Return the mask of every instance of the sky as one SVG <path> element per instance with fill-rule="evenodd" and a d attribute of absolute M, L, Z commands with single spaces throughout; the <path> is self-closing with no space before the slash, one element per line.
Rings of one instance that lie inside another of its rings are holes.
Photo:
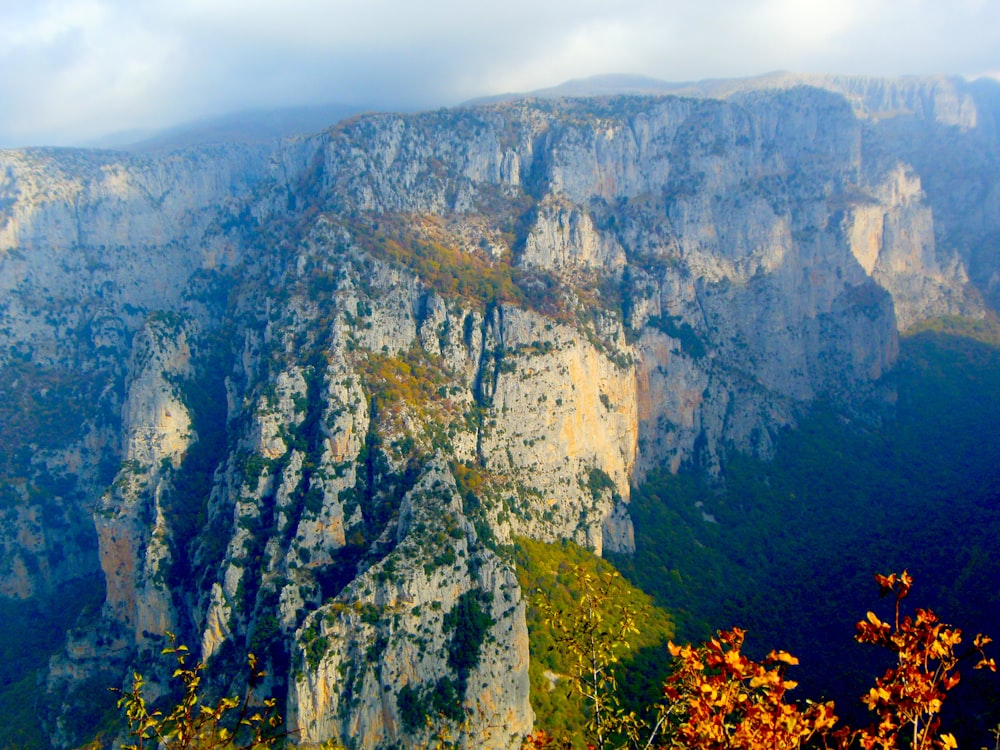
<path fill-rule="evenodd" d="M 82 144 L 112 133 L 155 130 L 190 121 L 249 109 L 336 104 L 375 109 L 409 110 L 453 105 L 474 97 L 550 87 L 571 79 L 610 73 L 638 74 L 675 82 L 757 75 L 777 70 L 886 76 L 941 73 L 972 77 L 1000 74 L 1000 0 L 447 0 L 0 0 L 0 147 Z"/>

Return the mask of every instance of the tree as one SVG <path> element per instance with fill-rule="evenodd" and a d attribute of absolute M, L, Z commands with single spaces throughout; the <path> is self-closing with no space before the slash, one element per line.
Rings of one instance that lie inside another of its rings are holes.
<path fill-rule="evenodd" d="M 620 607 L 610 619 L 604 612 L 614 596 L 614 575 L 581 577 L 582 595 L 576 610 L 567 612 L 542 603 L 558 644 L 572 657 L 574 685 L 589 707 L 588 727 L 592 748 L 618 747 L 699 750 L 798 750 L 805 747 L 872 750 L 952 750 L 958 746 L 953 735 L 939 731 L 942 702 L 960 680 L 959 663 L 974 659 L 974 668 L 996 671 L 996 663 L 983 652 L 990 639 L 977 634 L 970 647 L 961 652 L 962 631 L 942 623 L 931 610 L 917 608 L 913 616 L 902 614 L 901 605 L 912 587 L 912 577 L 904 570 L 901 574 L 875 575 L 883 595 L 895 594 L 895 614 L 892 623 L 884 622 L 871 611 L 857 626 L 856 641 L 884 648 L 896 654 L 896 665 L 887 670 L 862 699 L 878 720 L 862 730 L 838 727 L 833 702 L 790 702 L 786 697 L 797 684 L 785 677 L 787 668 L 799 663 L 792 654 L 774 650 L 758 663 L 742 654 L 745 632 L 738 628 L 720 632 L 700 646 L 668 644 L 674 663 L 672 673 L 663 685 L 663 700 L 650 707 L 656 720 L 652 727 L 632 713 L 627 714 L 619 709 L 612 667 L 628 646 L 625 636 L 636 629 L 638 613 Z M 572 744 L 538 730 L 524 740 L 523 750 L 571 750 Z"/>
<path fill-rule="evenodd" d="M 897 655 L 897 664 L 886 671 L 862 700 L 878 718 L 878 722 L 856 734 L 864 750 L 908 747 L 914 750 L 929 748 L 944 750 L 958 746 L 952 734 L 939 733 L 941 708 L 946 696 L 960 681 L 959 662 L 975 658 L 974 669 L 996 670 L 995 660 L 986 657 L 983 649 L 992 639 L 980 634 L 975 637 L 971 647 L 960 654 L 958 650 L 962 640 L 962 631 L 942 623 L 932 610 L 917 608 L 913 616 L 901 616 L 901 603 L 908 595 L 914 581 L 905 569 L 901 574 L 875 575 L 883 595 L 893 594 L 896 598 L 893 624 L 884 622 L 873 612 L 868 612 L 866 620 L 857 623 L 856 641 L 885 648 Z"/>
<path fill-rule="evenodd" d="M 569 665 L 569 676 L 575 691 L 584 702 L 587 713 L 586 728 L 596 747 L 601 750 L 608 744 L 611 735 L 620 729 L 624 719 L 615 694 L 617 685 L 612 668 L 626 650 L 628 635 L 638 631 L 635 611 L 614 601 L 618 574 L 611 572 L 594 574 L 576 566 L 574 573 L 579 595 L 576 609 L 570 613 L 554 608 L 550 602 L 543 600 L 538 604 L 544 613 L 544 622 L 552 631 L 555 642 L 563 651 Z"/>
<path fill-rule="evenodd" d="M 728 748 L 795 750 L 824 735 L 837 723 L 833 702 L 807 703 L 805 707 L 785 701 L 787 692 L 795 688 L 797 683 L 785 678 L 786 667 L 799 663 L 790 653 L 773 651 L 761 662 L 752 661 L 741 652 L 745 634 L 743 630 L 722 631 L 699 647 L 669 645 L 670 652 L 676 661 L 675 671 L 664 686 L 664 694 L 673 704 L 674 712 L 681 716 L 670 737 L 669 747 L 705 750 L 722 750 Z"/>
<path fill-rule="evenodd" d="M 660 720 L 651 731 L 644 721 L 633 712 L 626 712 L 619 703 L 614 667 L 629 649 L 629 635 L 639 632 L 638 623 L 641 612 L 628 605 L 622 596 L 623 581 L 617 572 L 592 573 L 581 566 L 575 566 L 573 570 L 578 596 L 575 606 L 569 611 L 558 608 L 544 598 L 537 603 L 544 614 L 544 624 L 551 629 L 556 646 L 562 650 L 569 670 L 568 676 L 576 693 L 584 704 L 589 745 L 599 750 L 624 742 L 628 746 L 643 746 L 641 738 L 646 733 L 646 744 L 650 743 L 660 727 Z M 533 736 L 534 747 L 555 747 L 554 740 L 543 733 Z"/>
<path fill-rule="evenodd" d="M 124 711 L 134 743 L 123 746 L 123 750 L 143 750 L 147 747 L 168 750 L 212 750 L 217 747 L 232 750 L 251 750 L 270 747 L 287 734 L 282 728 L 282 720 L 275 710 L 275 699 L 269 698 L 257 705 L 253 692 L 266 674 L 260 670 L 255 656 L 251 653 L 247 658 L 250 671 L 248 688 L 243 698 L 223 697 L 216 703 L 206 703 L 200 692 L 205 662 L 199 662 L 192 667 L 187 666 L 188 647 L 175 644 L 175 635 L 168 633 L 170 645 L 161 652 L 176 657 L 177 667 L 171 675 L 183 685 L 183 698 L 166 714 L 150 708 L 144 695 L 145 681 L 141 674 L 134 672 L 131 690 L 120 692 L 118 707 Z"/>

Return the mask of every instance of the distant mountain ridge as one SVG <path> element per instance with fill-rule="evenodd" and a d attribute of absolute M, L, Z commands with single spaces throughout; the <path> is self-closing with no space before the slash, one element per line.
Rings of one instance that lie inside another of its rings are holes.
<path fill-rule="evenodd" d="M 985 77 L 970 81 L 957 76 L 913 76 L 897 79 L 888 79 L 869 76 L 805 74 L 777 71 L 756 76 L 737 79 L 709 79 L 693 82 L 672 82 L 641 75 L 607 74 L 572 80 L 550 87 L 525 92 L 491 95 L 470 99 L 459 106 L 472 106 L 524 98 L 579 98 L 609 96 L 651 96 L 674 95 L 725 99 L 755 91 L 784 89 L 796 86 L 813 86 L 844 94 L 860 116 L 883 117 L 916 112 L 913 108 L 891 101 L 903 89 L 920 90 L 934 97 L 957 97 L 961 92 L 994 90 L 992 98 L 1000 99 L 1000 86 L 995 79 Z M 108 135 L 90 142 L 86 147 L 129 150 L 135 152 L 182 148 L 213 143 L 235 142 L 259 144 L 294 136 L 316 133 L 345 118 L 373 110 L 369 107 L 345 104 L 329 104 L 285 108 L 245 110 L 179 124 L 162 131 L 134 131 Z M 945 118 L 961 118 L 961 112 L 942 113 Z"/>
<path fill-rule="evenodd" d="M 138 153 L 183 149 L 214 144 L 226 144 L 269 145 L 286 138 L 316 133 L 346 118 L 367 111 L 365 107 L 335 104 L 325 105 L 249 110 L 189 122 L 153 133 L 142 131 L 108 135 L 92 142 L 87 146 L 103 149 L 115 149 Z"/>
<path fill-rule="evenodd" d="M 693 82 L 670 82 L 639 75 L 611 74 L 571 80 L 556 86 L 522 93 L 512 93 L 474 99 L 466 103 L 472 105 L 531 97 L 547 99 L 612 96 L 654 96 L 671 95 L 721 99 L 744 96 L 753 92 L 782 90 L 800 86 L 809 86 L 831 91 L 845 96 L 858 116 L 873 118 L 912 115 L 931 118 L 943 123 L 972 127 L 973 92 L 980 97 L 991 100 L 989 106 L 994 112 L 1000 104 L 1000 82 L 986 76 L 971 81 L 958 76 L 910 76 L 893 79 L 855 75 L 805 74 L 781 71 L 751 77 L 732 79 L 710 79 Z"/>

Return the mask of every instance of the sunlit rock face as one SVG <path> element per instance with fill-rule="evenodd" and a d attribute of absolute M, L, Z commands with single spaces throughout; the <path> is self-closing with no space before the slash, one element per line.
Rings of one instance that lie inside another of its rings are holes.
<path fill-rule="evenodd" d="M 996 139 L 994 93 L 956 86 L 829 79 L 765 90 L 734 87 L 723 98 L 635 97 L 508 102 L 411 116 L 369 115 L 267 150 L 221 147 L 139 157 L 72 150 L 0 153 L 0 357 L 8 396 L 0 569 L 0 595 L 32 598 L 86 573 L 103 573 L 105 601 L 51 664 L 45 704 L 58 746 L 82 744 L 65 718 L 87 681 L 152 669 L 169 630 L 209 660 L 209 685 L 228 688 L 243 652 L 257 653 L 301 743 L 336 740 L 358 748 L 388 747 L 424 732 L 418 717 L 444 695 L 456 709 L 450 720 L 468 747 L 514 747 L 533 722 L 527 690 L 526 594 L 518 588 L 507 546 L 517 537 L 578 542 L 598 552 L 634 550 L 629 491 L 652 470 L 694 468 L 723 479 L 727 451 L 771 456 L 777 435 L 820 397 L 857 413 L 889 404 L 898 331 L 942 314 L 983 315 L 1000 271 L 976 246 L 996 230 L 997 178 L 986 146 Z M 954 141 L 950 153 L 983 151 L 977 187 L 965 194 L 976 222 L 960 224 L 944 167 L 915 145 L 943 132 Z"/>

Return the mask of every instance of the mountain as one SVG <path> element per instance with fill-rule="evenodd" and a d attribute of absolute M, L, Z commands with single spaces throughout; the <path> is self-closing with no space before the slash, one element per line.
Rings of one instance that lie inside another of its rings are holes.
<path fill-rule="evenodd" d="M 95 144 L 106 147 L 115 147 L 132 152 L 167 151 L 221 143 L 255 145 L 270 144 L 281 139 L 319 132 L 337 122 L 365 111 L 364 106 L 332 105 L 244 111 L 179 125 L 154 134 L 132 137 L 125 134 L 112 143 Z"/>
<path fill-rule="evenodd" d="M 719 486 L 733 457 L 772 458 L 779 440 L 821 401 L 849 419 L 875 425 L 895 408 L 899 334 L 942 315 L 986 319 L 996 309 L 1000 228 L 996 83 L 939 78 L 888 80 L 784 76 L 770 83 L 718 83 L 696 96 L 525 97 L 413 115 L 370 114 L 282 142 L 205 143 L 133 153 L 42 149 L 0 152 L 0 364 L 2 368 L 0 596 L 56 613 L 70 591 L 99 588 L 56 653 L 18 662 L 1 684 L 12 691 L 40 668 L 38 714 L 53 746 L 70 747 L 89 739 L 114 700 L 105 690 L 140 669 L 162 693 L 170 666 L 159 654 L 170 631 L 209 660 L 209 685 L 225 690 L 248 650 L 263 656 L 270 681 L 302 743 L 338 738 L 357 747 L 385 747 L 420 732 L 405 716 L 457 699 L 467 711 L 462 730 L 470 747 L 505 747 L 532 728 L 525 605 L 509 548 L 513 537 L 572 541 L 596 551 L 627 555 L 636 548 L 630 494 L 647 476 L 693 470 Z"/>

